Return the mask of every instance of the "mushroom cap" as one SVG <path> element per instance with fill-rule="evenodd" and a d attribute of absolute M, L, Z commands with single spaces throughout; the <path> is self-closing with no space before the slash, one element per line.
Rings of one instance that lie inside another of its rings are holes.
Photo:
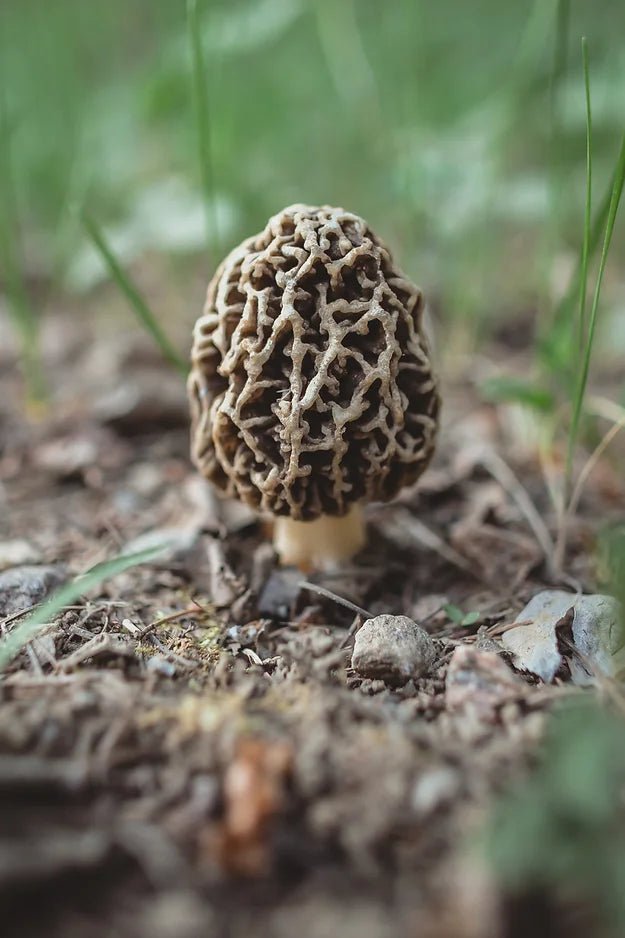
<path fill-rule="evenodd" d="M 196 322 L 188 387 L 192 418 L 192 457 L 200 472 L 221 490 L 262 511 L 303 520 L 344 515 L 355 502 L 392 499 L 402 487 L 416 481 L 430 461 L 437 429 L 439 398 L 422 323 L 423 301 L 421 291 L 395 266 L 389 252 L 363 219 L 340 208 L 293 205 L 271 218 L 263 231 L 231 251 L 210 281 L 204 312 Z"/>

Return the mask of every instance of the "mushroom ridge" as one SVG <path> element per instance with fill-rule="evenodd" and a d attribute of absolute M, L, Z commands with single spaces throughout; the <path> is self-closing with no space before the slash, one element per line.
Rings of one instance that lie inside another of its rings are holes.
<path fill-rule="evenodd" d="M 233 250 L 218 268 L 209 286 L 204 312 L 195 325 L 189 390 L 192 416 L 192 456 L 201 473 L 223 491 L 262 511 L 302 520 L 344 515 L 358 502 L 389 499 L 420 477 L 432 454 L 437 426 L 439 399 L 422 322 L 423 300 L 421 292 L 395 265 L 387 248 L 360 217 L 338 208 L 297 205 L 290 206 L 270 219 L 265 229 Z"/>

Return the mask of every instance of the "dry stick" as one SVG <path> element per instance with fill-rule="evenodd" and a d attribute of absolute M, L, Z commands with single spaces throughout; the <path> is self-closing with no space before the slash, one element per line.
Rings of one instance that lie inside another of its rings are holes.
<path fill-rule="evenodd" d="M 111 654 L 122 657 L 133 657 L 135 653 L 135 646 L 126 641 L 108 633 L 100 633 L 94 637 L 64 659 L 58 661 L 58 669 L 62 672 L 69 670 L 89 659 L 105 654 Z"/>
<path fill-rule="evenodd" d="M 589 409 L 598 415 L 613 422 L 613 426 L 609 429 L 588 459 L 580 473 L 568 504 L 563 511 L 556 547 L 556 564 L 559 570 L 563 563 L 568 523 L 576 511 L 584 488 L 591 474 L 595 468 L 601 457 L 621 430 L 625 428 L 625 409 L 607 399 L 599 398 L 592 398 L 590 402 L 593 406 Z"/>
<path fill-rule="evenodd" d="M 353 612 L 357 614 L 363 615 L 367 618 L 372 618 L 372 614 L 369 611 L 318 585 L 307 581 L 300 581 L 299 587 L 314 592 L 343 606 Z"/>
<path fill-rule="evenodd" d="M 186 616 L 193 617 L 197 617 L 201 614 L 208 615 L 208 611 L 204 609 L 197 603 L 193 599 L 194 605 L 178 611 L 158 619 L 154 620 L 137 631 L 133 636 L 138 642 L 148 636 L 160 625 L 173 622 Z"/>
<path fill-rule="evenodd" d="M 319 628 L 326 629 L 337 629 L 336 622 L 326 622 L 322 623 L 314 622 L 302 622 L 295 620 L 280 620 L 284 623 L 278 627 L 271 630 L 271 636 L 273 637 L 281 634 L 290 629 L 306 630 Z M 364 616 L 364 609 L 362 613 Z"/>
<path fill-rule="evenodd" d="M 565 523 L 576 510 L 584 487 L 590 475 L 596 466 L 600 458 L 618 434 L 625 426 L 625 416 L 620 421 L 611 427 L 597 446 L 589 458 L 581 471 L 571 497 L 565 517 Z"/>
<path fill-rule="evenodd" d="M 54 668 L 56 667 L 58 660 L 55 655 L 48 650 L 40 639 L 44 637 L 43 634 L 33 640 L 26 648 L 32 650 L 32 651 L 40 665 L 43 659 L 43 662 Z"/>
<path fill-rule="evenodd" d="M 144 635 L 148 629 L 152 629 L 163 624 L 168 623 L 187 616 L 198 616 L 200 613 L 207 614 L 207 610 L 203 609 L 199 604 L 193 601 L 194 604 L 183 609 L 154 620 L 138 634 Z"/>
<path fill-rule="evenodd" d="M 484 581 L 484 577 L 476 570 L 474 566 L 435 532 L 405 509 L 398 506 L 392 508 L 392 515 L 394 522 L 400 530 L 398 534 L 404 534 L 415 543 L 438 554 L 442 559 L 478 580 Z M 393 535 L 391 530 L 390 534 L 391 540 Z"/>
<path fill-rule="evenodd" d="M 480 455 L 480 461 L 487 470 L 512 497 L 523 514 L 544 554 L 550 573 L 555 571 L 554 563 L 555 545 L 550 533 L 526 490 L 512 470 L 499 455 L 492 450 L 488 450 Z"/>
<path fill-rule="evenodd" d="M 43 669 L 39 660 L 32 646 L 32 643 L 28 643 L 26 647 L 26 651 L 31 667 L 32 672 L 38 677 L 43 676 Z"/>
<path fill-rule="evenodd" d="M 214 614 L 214 609 L 209 606 L 203 605 L 199 602 L 196 598 L 192 597 L 191 602 L 198 610 L 208 617 L 213 616 Z"/>
<path fill-rule="evenodd" d="M 13 614 L 0 621 L 0 630 L 5 633 L 6 626 L 19 619 L 26 616 L 37 609 L 43 604 L 43 600 Z M 64 607 L 64 612 L 71 611 L 81 611 L 85 607 L 81 605 L 68 605 Z M 109 606 L 121 606 L 128 605 L 128 603 L 122 602 L 108 601 L 101 604 L 102 607 Z M 97 608 L 90 613 L 90 615 L 100 610 Z"/>
<path fill-rule="evenodd" d="M 589 413 L 603 418 L 613 423 L 617 423 L 623 418 L 625 418 L 625 407 L 624 407 L 609 399 L 598 395 L 594 395 L 588 398 L 586 409 Z"/>
<path fill-rule="evenodd" d="M 24 671 L 18 671 L 13 674 L 8 675 L 3 681 L 3 685 L 8 686 L 19 684 L 19 688 L 35 688 L 43 686 L 48 687 L 53 686 L 70 686 L 88 675 L 89 679 L 97 679 L 103 673 L 96 671 L 91 672 L 85 671 L 68 674 L 47 673 L 39 677 Z"/>
<path fill-rule="evenodd" d="M 0 629 L 4 632 L 7 625 L 8 625 L 20 618 L 27 615 L 37 609 L 43 603 L 39 602 L 32 605 L 24 609 L 12 614 L 0 621 Z"/>

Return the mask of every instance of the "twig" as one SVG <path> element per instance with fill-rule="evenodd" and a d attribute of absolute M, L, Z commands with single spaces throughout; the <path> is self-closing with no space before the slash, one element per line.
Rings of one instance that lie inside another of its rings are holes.
<path fill-rule="evenodd" d="M 336 625 L 336 622 L 325 622 L 321 623 L 315 622 L 299 622 L 296 620 L 282 620 L 283 624 L 275 628 L 271 628 L 271 637 L 279 636 L 291 629 L 303 630 L 316 629 L 323 629 L 327 630 L 338 629 L 344 629 Z M 372 615 L 367 614 L 369 618 Z"/>
<path fill-rule="evenodd" d="M 382 528 L 390 528 L 389 535 L 393 540 L 393 525 L 405 543 L 409 541 L 431 550 L 436 553 L 446 561 L 481 582 L 485 582 L 484 578 L 467 559 L 454 549 L 441 537 L 413 515 L 410 511 L 404 508 L 397 507 L 389 509 L 392 514 L 392 521 L 383 523 Z"/>
<path fill-rule="evenodd" d="M 625 428 L 625 409 L 614 403 L 607 413 L 605 408 L 596 408 L 596 413 L 610 420 L 615 420 L 614 424 L 606 433 L 589 457 L 580 473 L 568 503 L 561 516 L 556 547 L 555 561 L 557 569 L 562 569 L 566 547 L 568 524 L 577 509 L 585 486 L 590 476 L 604 453 L 621 430 Z"/>
<path fill-rule="evenodd" d="M 203 613 L 204 615 L 209 616 L 211 613 L 210 609 L 206 606 L 202 605 L 197 599 L 192 597 L 191 601 L 195 607 Z"/>
<path fill-rule="evenodd" d="M 492 450 L 488 449 L 483 451 L 480 455 L 480 460 L 482 464 L 493 477 L 511 496 L 524 516 L 534 535 L 542 551 L 551 574 L 555 571 L 554 565 L 555 545 L 551 535 L 525 488 L 512 470 L 502 458 Z"/>
<path fill-rule="evenodd" d="M 257 653 L 252 649 L 247 647 L 240 648 L 240 653 L 247 657 L 250 663 L 263 667 L 263 661 Z"/>
<path fill-rule="evenodd" d="M 574 514 L 577 508 L 584 487 L 590 475 L 596 466 L 600 458 L 621 430 L 625 428 L 625 416 L 619 422 L 611 427 L 597 446 L 589 458 L 581 471 L 574 489 L 571 498 L 567 512 L 567 516 Z"/>
<path fill-rule="evenodd" d="M 142 629 L 138 631 L 136 637 L 140 638 L 144 637 L 155 628 L 160 625 L 175 621 L 186 616 L 197 616 L 201 614 L 208 614 L 207 610 L 203 609 L 199 604 L 193 601 L 194 605 L 190 606 L 166 616 L 154 620 Z"/>
<path fill-rule="evenodd" d="M 13 622 L 30 613 L 37 609 L 42 603 L 37 603 L 11 615 L 0 621 L 0 629 L 3 633 L 6 631 L 6 627 Z"/>
<path fill-rule="evenodd" d="M 149 635 L 149 642 L 167 659 L 173 664 L 190 670 L 199 667 L 199 662 L 195 660 L 187 658 L 178 654 L 165 645 L 156 635 Z"/>
<path fill-rule="evenodd" d="M 43 669 L 36 653 L 33 648 L 33 644 L 29 642 L 26 646 L 26 651 L 31 665 L 31 669 L 34 674 L 39 677 L 43 676 Z"/>
<path fill-rule="evenodd" d="M 135 657 L 135 645 L 119 639 L 108 633 L 104 633 L 96 636 L 67 657 L 58 663 L 59 669 L 63 671 L 69 670 L 89 659 L 104 654 L 112 654 L 117 656 L 130 657 Z"/>
<path fill-rule="evenodd" d="M 366 618 L 372 618 L 372 613 L 363 608 L 340 596 L 325 588 L 313 583 L 306 581 L 300 581 L 299 587 L 316 593 L 341 605 L 358 614 L 366 616 Z"/>
<path fill-rule="evenodd" d="M 42 634 L 29 643 L 28 648 L 31 648 L 39 664 L 45 663 L 55 669 L 58 660 L 54 653 L 49 651 L 43 639 L 46 635 Z M 53 639 L 53 649 L 55 636 L 59 634 L 60 630 L 53 631 L 46 634 Z"/>

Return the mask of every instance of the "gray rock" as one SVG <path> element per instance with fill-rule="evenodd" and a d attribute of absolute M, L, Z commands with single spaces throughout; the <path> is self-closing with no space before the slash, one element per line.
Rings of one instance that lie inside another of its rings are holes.
<path fill-rule="evenodd" d="M 435 646 L 429 634 L 410 618 L 403 616 L 381 615 L 366 621 L 356 634 L 352 658 L 352 666 L 362 677 L 383 679 L 387 684 L 404 685 L 409 679 L 421 676 L 431 668 L 436 656 Z"/>
<path fill-rule="evenodd" d="M 570 654 L 567 658 L 573 682 L 580 685 L 592 683 L 594 673 L 614 677 L 620 668 L 624 641 L 623 628 L 623 613 L 621 605 L 614 597 L 600 594 L 578 595 L 559 590 L 546 590 L 534 596 L 518 616 L 516 626 L 503 633 L 502 644 L 511 655 L 516 668 L 534 673 L 549 684 L 563 664 L 563 656 L 558 640 L 558 630 L 565 622 L 567 614 L 572 613 L 571 633 L 573 645 L 580 657 Z"/>
<path fill-rule="evenodd" d="M 515 626 L 504 633 L 502 637 L 502 645 L 511 655 L 515 666 L 538 676 L 547 683 L 551 683 L 562 664 L 562 658 L 558 648 L 556 628 L 573 606 L 575 595 L 561 590 L 546 590 L 535 595 L 523 609 L 515 622 Z"/>
<path fill-rule="evenodd" d="M 301 591 L 302 573 L 298 570 L 287 568 L 280 568 L 272 572 L 268 577 L 261 591 L 258 602 L 258 612 L 261 617 L 289 619 L 293 616 Z"/>
<path fill-rule="evenodd" d="M 28 609 L 45 599 L 47 595 L 64 582 L 65 578 L 65 571 L 62 566 L 42 565 L 26 565 L 12 568 L 0 573 L 0 618 L 12 616 Z"/>
<path fill-rule="evenodd" d="M 616 655 L 622 648 L 624 643 L 623 626 L 623 611 L 620 603 L 613 596 L 598 594 L 579 597 L 574 608 L 574 617 L 572 630 L 574 643 L 578 651 L 590 665 L 592 670 L 607 676 L 615 676 L 617 669 Z M 592 682 L 592 677 L 579 661 L 572 659 L 570 663 L 571 673 L 574 683 L 584 685 Z"/>

